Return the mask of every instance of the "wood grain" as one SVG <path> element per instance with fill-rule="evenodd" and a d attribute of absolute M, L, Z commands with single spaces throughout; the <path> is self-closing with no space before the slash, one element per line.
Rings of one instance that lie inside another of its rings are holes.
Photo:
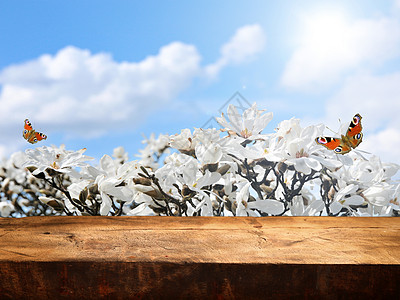
<path fill-rule="evenodd" d="M 357 295 L 365 297 L 398 295 L 397 283 L 400 276 L 400 218 L 269 217 L 265 218 L 183 217 L 33 217 L 17 219 L 0 219 L 0 299 L 31 298 L 47 298 L 61 297 L 93 299 L 108 297 L 113 299 L 138 298 L 208 298 L 219 299 L 264 298 L 267 292 L 270 298 L 300 297 L 313 298 L 327 297 L 332 298 Z"/>

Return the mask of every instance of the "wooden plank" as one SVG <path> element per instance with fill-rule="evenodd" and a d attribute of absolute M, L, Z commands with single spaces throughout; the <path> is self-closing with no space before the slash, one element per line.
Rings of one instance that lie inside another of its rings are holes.
<path fill-rule="evenodd" d="M 146 298 L 265 298 L 267 292 L 271 298 L 298 297 L 373 296 L 388 296 L 397 295 L 397 283 L 400 276 L 400 218 L 269 217 L 265 218 L 169 217 L 33 217 L 17 219 L 0 219 L 0 298 L 55 298 L 63 296 L 74 298 L 90 298 L 109 297 L 123 299 L 129 297 Z"/>

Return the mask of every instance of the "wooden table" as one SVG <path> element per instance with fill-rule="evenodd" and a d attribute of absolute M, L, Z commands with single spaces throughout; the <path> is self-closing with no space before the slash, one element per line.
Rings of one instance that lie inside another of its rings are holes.
<path fill-rule="evenodd" d="M 352 297 L 361 298 L 400 298 L 400 218 L 267 217 L 263 218 L 239 217 L 32 217 L 18 219 L 0 218 L 0 299 L 57 299 L 61 298 L 90 299 L 246 299 L 327 298 L 332 299 Z"/>

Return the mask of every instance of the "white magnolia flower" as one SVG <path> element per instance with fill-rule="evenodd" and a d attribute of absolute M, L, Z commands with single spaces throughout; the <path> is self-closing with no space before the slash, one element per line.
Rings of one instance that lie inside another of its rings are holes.
<path fill-rule="evenodd" d="M 281 122 L 278 126 L 277 132 L 271 140 L 265 156 L 268 160 L 277 161 L 283 161 L 289 165 L 293 165 L 296 170 L 305 174 L 310 174 L 311 170 L 318 171 L 322 170 L 322 166 L 332 169 L 340 168 L 343 164 L 332 158 L 320 156 L 318 152 L 320 146 L 315 141 L 315 137 L 320 135 L 322 132 L 324 127 L 323 125 L 313 126 L 309 126 L 303 129 L 300 125 L 300 121 L 297 119 L 292 119 Z"/>
<path fill-rule="evenodd" d="M 219 144 L 212 143 L 212 144 L 207 145 L 207 146 L 203 144 L 197 145 L 195 149 L 195 155 L 202 165 L 218 163 L 221 159 L 223 154 L 221 147 Z"/>
<path fill-rule="evenodd" d="M 15 209 L 13 204 L 7 201 L 1 201 L 0 204 L 0 216 L 3 217 L 9 217 L 10 215 Z"/>
<path fill-rule="evenodd" d="M 25 183 L 26 179 L 32 175 L 29 173 L 27 173 L 23 165 L 27 161 L 27 157 L 25 153 L 21 152 L 14 152 L 8 160 L 3 160 L 0 164 L 0 176 L 5 178 L 1 185 L 4 186 L 7 179 L 8 181 L 15 180 L 19 184 Z"/>
<path fill-rule="evenodd" d="M 205 129 L 201 128 L 195 128 L 194 132 L 193 133 L 193 138 L 195 141 L 204 145 L 208 145 L 210 144 L 219 142 L 221 139 L 220 135 L 221 131 L 214 128 Z"/>
<path fill-rule="evenodd" d="M 400 210 L 400 184 L 397 184 L 395 187 L 395 188 L 393 195 L 391 200 L 390 198 L 389 204 L 393 209 L 399 212 Z"/>
<path fill-rule="evenodd" d="M 121 146 L 121 147 L 114 148 L 113 153 L 113 157 L 120 163 L 122 163 L 128 161 L 129 157 L 128 158 L 128 154 L 125 150 L 124 147 Z"/>
<path fill-rule="evenodd" d="M 231 134 L 235 134 L 245 139 L 252 140 L 258 138 L 263 129 L 264 129 L 273 118 L 273 112 L 265 113 L 264 114 L 264 110 L 258 110 L 255 102 L 251 107 L 244 111 L 243 115 L 239 114 L 236 107 L 232 104 L 229 105 L 227 111 L 227 115 L 229 122 L 226 119 L 224 114 L 222 112 L 222 116 L 216 119 L 221 126 L 225 128 L 224 130 Z"/>
<path fill-rule="evenodd" d="M 28 157 L 28 161 L 23 165 L 26 167 L 34 167 L 37 169 L 31 174 L 36 175 L 43 172 L 51 172 L 52 169 L 56 173 L 71 173 L 74 168 L 89 166 L 86 161 L 94 159 L 82 154 L 86 151 L 86 147 L 77 151 L 68 151 L 61 148 L 57 148 L 44 146 L 43 147 L 32 149 L 27 149 L 25 152 Z"/>
<path fill-rule="evenodd" d="M 396 187 L 384 182 L 380 183 L 375 184 L 362 192 L 362 193 L 367 200 L 373 205 L 378 206 L 385 206 L 389 205 L 390 201 L 394 199 L 394 196 L 396 191 Z"/>
<path fill-rule="evenodd" d="M 248 201 L 250 196 L 249 191 L 249 187 L 250 189 L 251 182 L 247 182 L 240 188 L 238 194 L 237 192 L 236 201 L 236 213 L 235 211 L 236 216 L 259 216 L 252 210 L 248 208 Z"/>
<path fill-rule="evenodd" d="M 142 203 L 133 209 L 126 212 L 127 215 L 130 216 L 154 216 L 156 215 L 152 209 L 146 203 Z"/>
<path fill-rule="evenodd" d="M 148 145 L 145 147 L 148 148 L 154 153 L 160 152 L 166 148 L 167 148 L 170 140 L 169 135 L 166 135 L 160 134 L 156 139 L 154 133 L 152 133 L 149 138 L 144 137 L 146 138 L 141 142 Z"/>
<path fill-rule="evenodd" d="M 351 206 L 359 206 L 365 204 L 365 200 L 362 196 L 357 193 L 359 190 L 359 186 L 354 184 L 349 184 L 340 189 L 336 194 L 335 192 L 334 201 L 331 203 L 330 208 L 330 212 L 334 215 L 335 215 L 340 212 L 343 207 L 347 207 L 349 211 L 353 211 L 353 209 L 349 207 Z"/>
<path fill-rule="evenodd" d="M 202 187 L 210 185 L 216 182 L 221 178 L 221 174 L 217 172 L 211 172 L 207 169 L 203 175 L 200 169 L 200 165 L 197 160 L 192 157 L 181 154 L 176 155 L 177 160 L 168 164 L 157 170 L 156 175 L 159 180 L 165 184 L 167 178 L 172 174 L 174 179 L 179 182 L 183 185 L 186 184 L 192 189 L 196 190 L 200 190 Z M 172 163 L 174 167 L 170 168 Z"/>
<path fill-rule="evenodd" d="M 173 148 L 177 149 L 181 152 L 189 155 L 193 155 L 195 147 L 199 142 L 196 138 L 195 140 L 193 136 L 191 133 L 190 129 L 183 129 L 180 134 L 174 134 L 176 135 L 170 137 L 170 146 Z"/>
<path fill-rule="evenodd" d="M 105 155 L 101 158 L 99 167 L 97 169 L 93 168 L 87 168 L 95 177 L 94 184 L 97 184 L 100 193 L 102 198 L 102 202 L 100 208 L 100 215 L 107 215 L 112 207 L 112 201 L 111 196 L 115 198 L 115 200 L 121 201 L 129 203 L 133 200 L 133 192 L 131 188 L 122 183 L 126 180 L 136 177 L 140 170 L 140 168 L 136 162 L 126 162 L 122 165 L 115 161 L 109 155 Z"/>
<path fill-rule="evenodd" d="M 158 161 L 163 153 L 169 153 L 169 142 L 170 140 L 169 135 L 165 135 L 161 134 L 156 139 L 154 134 L 151 134 L 149 138 L 144 137 L 145 139 L 141 142 L 146 145 L 145 149 L 138 150 L 140 154 L 136 155 L 140 160 L 139 163 L 144 166 L 148 167 L 154 170 L 158 169 L 159 166 Z"/>

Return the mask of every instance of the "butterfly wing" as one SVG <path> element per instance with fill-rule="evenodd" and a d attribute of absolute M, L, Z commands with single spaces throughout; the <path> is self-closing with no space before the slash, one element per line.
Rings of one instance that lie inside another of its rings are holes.
<path fill-rule="evenodd" d="M 41 141 L 39 140 L 47 139 L 47 136 L 42 133 L 38 132 L 35 132 L 35 135 L 36 141 Z"/>
<path fill-rule="evenodd" d="M 24 129 L 29 130 L 27 131 L 31 131 L 33 129 L 32 126 L 31 122 L 27 119 L 25 119 L 24 123 L 25 121 Z"/>
<path fill-rule="evenodd" d="M 23 136 L 27 141 L 29 138 L 30 134 L 32 131 L 33 130 L 32 125 L 28 119 L 25 119 L 24 123 L 24 127 Z"/>
<path fill-rule="evenodd" d="M 340 154 L 344 154 L 349 152 L 351 151 L 351 147 L 344 142 L 342 138 L 322 137 L 323 136 L 315 138 L 317 139 L 314 140 L 319 144 L 325 147 L 330 150 L 332 150 L 336 153 Z"/>
<path fill-rule="evenodd" d="M 348 140 L 348 144 L 353 148 L 356 148 L 362 141 L 363 134 L 361 133 L 362 129 L 361 120 L 362 118 L 360 114 L 356 114 L 353 118 L 346 133 L 346 140 Z"/>
<path fill-rule="evenodd" d="M 42 133 L 38 132 L 35 131 L 32 126 L 31 122 L 27 119 L 25 119 L 24 123 L 24 127 L 23 136 L 29 143 L 34 144 L 41 140 L 46 139 L 47 139 L 47 136 Z"/>

